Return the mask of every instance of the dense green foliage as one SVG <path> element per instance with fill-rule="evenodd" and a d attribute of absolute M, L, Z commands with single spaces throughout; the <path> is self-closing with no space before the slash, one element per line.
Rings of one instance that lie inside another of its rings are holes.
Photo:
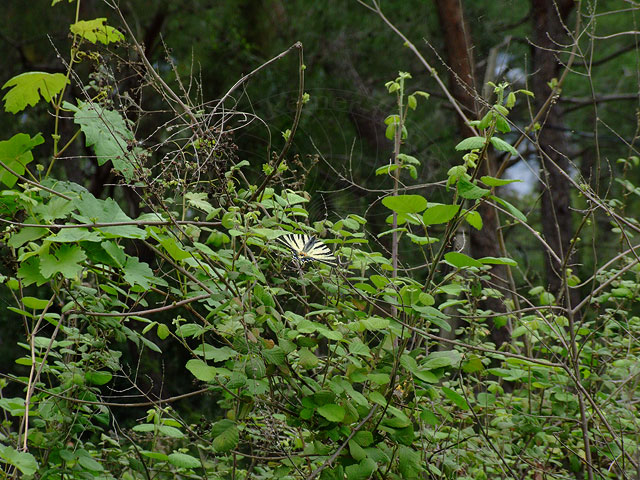
<path fill-rule="evenodd" d="M 633 236 L 640 232 L 636 219 L 628 216 L 637 195 L 636 123 L 615 121 L 635 109 L 603 106 L 598 114 L 612 133 L 600 147 L 573 137 L 571 148 L 591 151 L 602 178 L 586 178 L 587 168 L 567 172 L 575 207 L 581 209 L 573 243 L 582 264 L 563 263 L 564 292 L 550 292 L 541 258 L 555 255 L 539 232 L 535 195 L 512 188 L 521 182 L 501 176 L 481 175 L 478 166 L 497 155 L 506 166 L 509 159 L 531 160 L 540 121 L 528 123 L 532 93 L 520 80 L 488 82 L 483 117 L 470 120 L 473 135 L 458 139 L 454 119 L 436 107 L 436 84 L 417 78 L 420 66 L 379 18 L 357 2 L 323 11 L 315 2 L 300 2 L 286 12 L 273 1 L 273 15 L 299 18 L 295 34 L 311 36 L 369 15 L 355 35 L 370 36 L 371 67 L 382 78 L 346 109 L 339 64 L 313 71 L 293 40 L 261 61 L 255 58 L 265 44 L 280 46 L 281 40 L 246 1 L 240 16 L 229 5 L 170 14 L 171 34 L 185 27 L 198 39 L 207 26 L 221 36 L 194 44 L 176 41 L 172 54 L 151 61 L 119 9 L 107 9 L 109 17 L 81 18 L 81 2 L 52 1 L 52 15 L 71 15 L 64 24 L 70 41 L 55 70 L 24 69 L 3 83 L 4 119 L 11 133 L 0 139 L 0 470 L 6 479 L 539 479 L 539 478 L 633 478 L 638 470 L 640 414 L 637 410 L 640 264 Z M 582 62 L 553 95 L 577 97 L 636 89 L 635 58 L 616 54 L 617 90 L 609 92 L 613 69 L 598 73 Z M 287 233 L 317 235 L 335 253 L 340 265 L 300 264 L 275 239 Z M 500 255 L 474 258 L 466 244 L 470 231 L 485 228 L 479 208 L 489 206 L 500 217 Z M 206 64 L 219 74 L 218 82 L 203 82 L 187 58 L 209 47 L 220 54 Z M 381 106 L 378 139 L 356 118 L 347 127 L 348 115 L 361 119 Z M 421 30 L 409 6 L 399 11 L 408 17 L 406 34 Z M 509 341 L 496 346 L 490 332 L 508 327 Z M 569 112 L 571 129 L 586 129 L 590 121 Z M 496 265 L 509 271 L 507 286 L 493 276 Z M 633 22 L 601 21 L 614 32 Z M 322 49 L 304 44 L 304 55 L 316 58 Z M 580 38 L 582 53 L 598 35 Z M 482 51 L 492 48 L 495 41 L 483 36 Z M 582 14 L 595 22 L 596 13 L 583 6 Z M 389 55 L 411 65 L 388 65 Z M 502 308 L 491 311 L 486 300 L 497 300 Z M 618 51 L 606 43 L 600 56 Z"/>

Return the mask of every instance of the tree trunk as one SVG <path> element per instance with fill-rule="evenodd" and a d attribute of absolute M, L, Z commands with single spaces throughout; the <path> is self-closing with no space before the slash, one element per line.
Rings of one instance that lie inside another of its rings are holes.
<path fill-rule="evenodd" d="M 455 99 L 459 102 L 472 118 L 479 118 L 479 111 L 475 98 L 474 64 L 470 31 L 464 19 L 461 3 L 457 1 L 445 0 L 436 0 L 440 22 L 444 36 L 448 63 L 450 67 L 450 90 Z M 499 224 L 496 212 L 489 204 L 484 203 L 479 206 L 478 211 L 482 217 L 484 226 L 481 231 L 471 228 L 470 236 L 471 242 L 471 253 L 476 258 L 488 256 L 501 257 L 497 235 Z M 501 290 L 506 286 L 506 267 L 502 265 L 496 265 L 490 270 L 495 280 L 491 285 L 484 285 Z M 491 325 L 491 340 L 498 346 L 510 339 L 510 332 L 507 326 L 498 327 Z M 491 310 L 497 313 L 506 312 L 501 299 L 489 298 L 482 302 L 482 309 Z M 496 171 L 491 164 L 491 156 L 480 164 L 481 175 L 490 175 Z M 466 137 L 472 135 L 471 129 L 458 117 L 458 128 L 461 136 Z"/>
<path fill-rule="evenodd" d="M 547 243 L 563 261 L 570 251 L 570 241 L 574 233 L 570 208 L 570 186 L 562 172 L 568 172 L 569 162 L 564 153 L 568 149 L 563 127 L 563 115 L 558 105 L 552 104 L 541 120 L 542 128 L 538 131 L 537 146 L 540 154 L 542 199 L 541 208 L 542 230 Z M 532 9 L 531 13 L 534 26 L 533 67 L 532 85 L 537 108 L 542 107 L 551 90 L 547 83 L 558 76 L 561 66 L 556 55 L 567 42 L 564 23 L 573 6 L 573 0 L 531 0 Z M 549 290 L 556 296 L 562 296 L 564 273 L 560 264 L 547 254 L 546 259 L 546 267 Z"/>

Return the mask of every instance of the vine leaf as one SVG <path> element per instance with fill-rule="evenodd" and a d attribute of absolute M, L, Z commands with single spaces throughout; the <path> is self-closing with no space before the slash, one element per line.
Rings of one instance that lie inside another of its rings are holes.
<path fill-rule="evenodd" d="M 85 136 L 87 146 L 93 148 L 100 166 L 111 160 L 115 170 L 122 174 L 128 183 L 133 178 L 134 166 L 131 160 L 142 153 L 139 147 L 129 148 L 129 146 L 135 144 L 135 139 L 120 113 L 106 109 L 99 105 L 87 103 L 78 100 L 78 107 L 68 102 L 63 103 L 65 108 L 74 112 L 74 123 L 78 124 Z"/>
<path fill-rule="evenodd" d="M 98 42 L 108 45 L 110 43 L 116 43 L 124 40 L 124 35 L 119 31 L 116 28 L 106 25 L 106 18 L 98 18 L 86 21 L 82 20 L 75 23 L 70 26 L 70 31 L 75 34 L 94 44 Z"/>
<path fill-rule="evenodd" d="M 7 92 L 3 98 L 5 105 L 5 111 L 15 114 L 28 106 L 34 106 L 40 101 L 41 97 L 48 102 L 62 91 L 69 82 L 68 78 L 61 73 L 31 72 L 27 72 L 16 76 L 7 81 L 2 87 L 2 89 L 13 87 Z"/>
<path fill-rule="evenodd" d="M 30 137 L 28 134 L 20 133 L 15 135 L 8 140 L 0 141 L 0 160 L 8 167 L 16 173 L 20 175 L 24 174 L 26 169 L 26 165 L 33 160 L 33 155 L 31 151 L 35 146 L 42 144 L 44 140 L 41 134 L 38 134 L 34 137 Z M 0 166 L 0 182 L 11 188 L 16 182 L 18 178 Z"/>

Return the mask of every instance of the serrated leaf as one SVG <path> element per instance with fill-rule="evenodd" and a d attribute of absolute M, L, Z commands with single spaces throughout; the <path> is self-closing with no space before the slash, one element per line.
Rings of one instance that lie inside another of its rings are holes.
<path fill-rule="evenodd" d="M 43 135 L 37 134 L 34 138 L 24 133 L 20 133 L 15 135 L 8 140 L 0 141 L 0 159 L 6 166 L 19 175 L 23 175 L 26 170 L 26 165 L 33 161 L 33 155 L 31 150 L 38 145 L 44 143 Z M 0 166 L 0 181 L 10 188 L 14 186 L 18 178 L 7 170 Z"/>
<path fill-rule="evenodd" d="M 459 268 L 473 267 L 480 268 L 484 265 L 481 262 L 466 255 L 458 252 L 450 252 L 444 255 L 444 259 L 453 266 Z"/>
<path fill-rule="evenodd" d="M 74 279 L 82 271 L 83 267 L 80 263 L 86 260 L 86 256 L 82 249 L 76 245 L 62 244 L 54 255 L 46 254 L 40 256 L 40 271 L 44 278 L 49 278 L 60 272 L 65 278 Z"/>
<path fill-rule="evenodd" d="M 218 371 L 217 367 L 209 366 L 207 363 L 200 359 L 192 359 L 187 362 L 186 367 L 198 380 L 205 382 L 209 382 L 215 379 Z"/>
<path fill-rule="evenodd" d="M 464 178 L 461 178 L 457 180 L 458 191 L 461 197 L 472 200 L 478 199 L 490 193 L 490 190 L 479 187 L 473 184 Z"/>
<path fill-rule="evenodd" d="M 33 455 L 27 452 L 20 452 L 8 445 L 0 445 L 0 457 L 9 464 L 14 466 L 25 475 L 34 475 L 39 468 L 38 463 Z"/>
<path fill-rule="evenodd" d="M 299 364 L 302 368 L 307 370 L 314 368 L 318 365 L 319 361 L 318 357 L 306 347 L 302 347 L 298 352 L 299 358 Z"/>
<path fill-rule="evenodd" d="M 469 406 L 465 399 L 459 394 L 453 390 L 447 387 L 442 387 L 443 393 L 458 407 L 463 410 L 469 410 Z"/>
<path fill-rule="evenodd" d="M 332 422 L 339 422 L 343 420 L 346 412 L 343 406 L 333 404 L 326 404 L 317 408 L 317 412 L 322 416 L 328 420 Z"/>
<path fill-rule="evenodd" d="M 197 468 L 201 467 L 200 460 L 190 455 L 183 453 L 175 452 L 168 455 L 168 462 L 178 467 L 185 468 Z"/>
<path fill-rule="evenodd" d="M 483 176 L 480 178 L 482 182 L 491 187 L 500 186 L 517 182 L 522 182 L 522 180 L 516 179 L 501 179 L 489 176 Z"/>
<path fill-rule="evenodd" d="M 425 225 L 440 224 L 449 222 L 458 212 L 460 208 L 460 205 L 437 205 L 428 208 L 423 215 L 423 221 Z"/>
<path fill-rule="evenodd" d="M 512 259 L 504 257 L 484 257 L 477 260 L 484 264 L 493 264 L 504 265 L 517 266 L 517 262 Z"/>
<path fill-rule="evenodd" d="M 490 196 L 491 199 L 499 203 L 505 207 L 513 216 L 526 223 L 527 217 L 519 210 L 514 206 L 505 200 L 495 196 Z"/>
<path fill-rule="evenodd" d="M 475 136 L 473 137 L 469 137 L 463 140 L 456 145 L 455 149 L 459 151 L 464 150 L 482 149 L 484 146 L 486 141 L 485 137 Z"/>
<path fill-rule="evenodd" d="M 128 257 L 125 265 L 123 271 L 125 281 L 131 285 L 140 285 L 143 289 L 148 290 L 152 284 L 158 283 L 150 267 L 145 262 L 141 262 L 135 257 Z"/>
<path fill-rule="evenodd" d="M 391 210 L 401 214 L 416 213 L 421 212 L 427 208 L 427 200 L 420 195 L 398 195 L 396 196 L 388 196 L 382 199 L 382 203 Z"/>
<path fill-rule="evenodd" d="M 70 31 L 75 34 L 94 44 L 98 42 L 107 45 L 110 43 L 119 42 L 124 40 L 124 35 L 113 27 L 106 25 L 106 18 L 98 18 L 86 21 L 82 20 L 70 25 Z"/>
<path fill-rule="evenodd" d="M 239 439 L 239 432 L 236 425 L 232 420 L 224 419 L 213 425 L 212 430 L 214 437 L 212 444 L 216 452 L 225 452 L 231 450 L 237 446 Z"/>
<path fill-rule="evenodd" d="M 24 109 L 27 105 L 34 106 L 39 102 L 41 97 L 48 102 L 60 93 L 69 82 L 65 75 L 61 73 L 31 72 L 27 72 L 16 76 L 7 81 L 2 87 L 2 89 L 12 87 L 5 95 L 3 99 L 5 103 L 5 111 L 14 114 Z"/>
<path fill-rule="evenodd" d="M 473 227 L 478 230 L 482 230 L 483 224 L 482 218 L 479 212 L 475 211 L 468 211 L 464 216 L 465 220 Z"/>
<path fill-rule="evenodd" d="M 74 112 L 74 123 L 78 124 L 85 136 L 87 146 L 94 149 L 99 166 L 111 161 L 115 170 L 121 173 L 127 182 L 133 180 L 134 170 L 134 161 L 137 155 L 141 155 L 141 149 L 137 147 L 130 148 L 130 145 L 135 145 L 135 139 L 120 113 L 105 108 L 97 104 L 83 102 L 78 99 L 78 106 L 64 102 L 65 108 Z"/>
<path fill-rule="evenodd" d="M 491 137 L 490 141 L 497 150 L 510 152 L 509 153 L 514 156 L 517 156 L 518 154 L 517 150 L 511 145 L 503 140 L 497 137 Z"/>

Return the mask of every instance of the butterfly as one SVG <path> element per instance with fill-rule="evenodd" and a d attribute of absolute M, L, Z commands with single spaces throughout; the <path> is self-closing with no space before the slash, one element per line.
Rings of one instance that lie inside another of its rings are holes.
<path fill-rule="evenodd" d="M 314 236 L 298 234 L 286 234 L 275 239 L 291 251 L 296 262 L 301 266 L 308 262 L 317 261 L 333 267 L 338 266 L 338 261 L 333 255 L 328 247 Z"/>

